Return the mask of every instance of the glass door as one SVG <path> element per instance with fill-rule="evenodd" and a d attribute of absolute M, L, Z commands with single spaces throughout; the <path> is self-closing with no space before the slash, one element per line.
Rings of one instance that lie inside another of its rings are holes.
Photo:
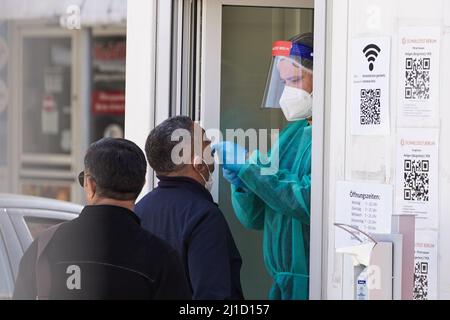
<path fill-rule="evenodd" d="M 313 1 L 277 1 L 275 8 L 273 1 L 222 1 L 216 0 L 204 2 L 203 23 L 203 43 L 202 60 L 200 120 L 205 129 L 219 129 L 225 139 L 227 130 L 243 129 L 243 131 L 265 129 L 268 133 L 267 139 L 270 145 L 270 129 L 282 130 L 287 123 L 280 109 L 261 109 L 265 85 L 271 61 L 272 43 L 277 40 L 287 40 L 301 33 L 312 32 L 314 23 Z M 245 297 L 249 299 L 267 299 L 272 282 L 264 266 L 262 245 L 263 239 L 263 232 L 245 229 L 235 216 L 231 202 L 231 192 L 230 185 L 222 176 L 220 167 L 215 170 L 217 184 L 213 193 L 227 219 L 243 260 L 241 279 Z"/>

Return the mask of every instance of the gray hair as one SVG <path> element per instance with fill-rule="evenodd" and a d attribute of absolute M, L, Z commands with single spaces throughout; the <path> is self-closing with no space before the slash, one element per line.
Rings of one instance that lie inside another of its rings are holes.
<path fill-rule="evenodd" d="M 180 140 L 173 140 L 173 134 L 177 131 L 184 130 L 189 132 L 193 137 L 194 123 L 188 116 L 175 116 L 166 120 L 154 128 L 150 133 L 146 141 L 145 150 L 149 165 L 158 173 L 167 173 L 180 170 L 184 165 L 183 163 L 179 164 L 174 163 L 172 156 L 172 151 L 180 142 Z"/>

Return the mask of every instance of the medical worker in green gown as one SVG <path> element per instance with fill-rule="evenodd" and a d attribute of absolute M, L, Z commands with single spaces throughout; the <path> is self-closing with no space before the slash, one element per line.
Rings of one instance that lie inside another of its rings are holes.
<path fill-rule="evenodd" d="M 310 215 L 311 171 L 311 136 L 313 76 L 313 35 L 310 33 L 297 36 L 289 41 L 277 41 L 273 44 L 272 53 L 273 58 L 264 96 L 263 107 L 280 107 L 289 123 L 281 132 L 278 140 L 266 156 L 256 150 L 250 156 L 242 146 L 229 141 L 220 142 L 214 146 L 214 151 L 218 154 L 222 164 L 224 177 L 232 184 L 232 205 L 239 220 L 247 228 L 264 231 L 263 249 L 265 266 L 273 279 L 273 285 L 269 294 L 269 299 L 308 299 Z M 267 165 L 267 156 L 272 162 L 277 152 L 279 157 L 279 166 L 277 171 L 270 174 L 265 173 L 261 170 Z"/>

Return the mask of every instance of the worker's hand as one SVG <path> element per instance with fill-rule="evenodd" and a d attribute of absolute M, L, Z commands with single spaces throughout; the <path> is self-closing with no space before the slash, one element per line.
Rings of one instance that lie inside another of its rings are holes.
<path fill-rule="evenodd" d="M 212 150 L 218 154 L 220 162 L 223 166 L 224 169 L 238 173 L 243 164 L 246 162 L 247 150 L 238 144 L 228 141 L 222 141 L 212 146 Z"/>
<path fill-rule="evenodd" d="M 230 170 L 223 168 L 223 174 L 224 178 L 230 182 L 233 185 L 237 187 L 242 187 L 243 185 L 243 184 L 242 180 L 238 177 L 238 173 L 235 171 Z"/>

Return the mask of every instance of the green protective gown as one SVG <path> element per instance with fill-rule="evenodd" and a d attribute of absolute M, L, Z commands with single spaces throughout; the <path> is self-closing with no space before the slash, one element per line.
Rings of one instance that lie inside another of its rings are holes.
<path fill-rule="evenodd" d="M 236 214 L 241 223 L 247 228 L 259 230 L 264 229 L 263 251 L 265 264 L 274 282 L 269 294 L 269 299 L 295 300 L 302 299 L 308 299 L 309 261 L 311 166 L 311 156 L 312 128 L 306 120 L 301 120 L 289 124 L 280 134 L 279 139 L 268 154 L 268 158 L 273 161 L 276 147 L 279 151 L 279 170 L 275 173 L 268 175 L 263 175 L 261 170 L 268 159 L 262 159 L 263 155 L 254 151 L 248 163 L 239 170 L 239 177 L 245 185 L 245 189 L 232 186 L 232 203 Z"/>

